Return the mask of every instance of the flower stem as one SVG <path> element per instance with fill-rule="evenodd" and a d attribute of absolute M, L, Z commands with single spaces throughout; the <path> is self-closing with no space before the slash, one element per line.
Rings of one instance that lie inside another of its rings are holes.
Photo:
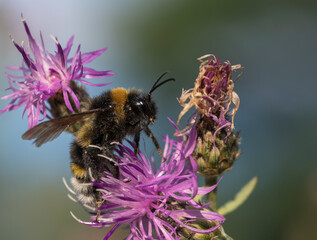
<path fill-rule="evenodd" d="M 213 202 L 210 207 L 215 211 L 217 208 L 217 188 L 207 194 L 207 202 Z M 205 176 L 205 186 L 208 187 L 212 186 L 216 184 L 217 184 L 217 176 Z"/>

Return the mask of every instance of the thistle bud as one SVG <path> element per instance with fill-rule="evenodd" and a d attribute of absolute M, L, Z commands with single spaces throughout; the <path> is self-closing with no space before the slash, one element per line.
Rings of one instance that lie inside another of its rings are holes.
<path fill-rule="evenodd" d="M 213 146 L 211 151 L 209 155 L 208 162 L 210 167 L 217 166 L 220 158 L 220 153 L 219 149 L 215 146 Z"/>
<path fill-rule="evenodd" d="M 198 158 L 196 161 L 198 166 L 198 170 L 199 172 L 203 172 L 207 167 L 207 164 L 204 158 L 202 157 Z"/>
<path fill-rule="evenodd" d="M 180 104 L 184 107 L 179 115 L 179 119 L 192 107 L 196 108 L 196 114 L 193 118 L 195 123 L 191 125 L 196 127 L 198 140 L 193 156 L 198 163 L 200 173 L 206 176 L 217 176 L 226 171 L 231 169 L 231 166 L 239 155 L 239 133 L 233 131 L 234 127 L 234 117 L 239 107 L 239 99 L 238 94 L 234 92 L 234 83 L 232 79 L 232 72 L 237 69 L 242 69 L 241 65 L 231 65 L 228 61 L 221 63 L 217 57 L 213 55 L 207 55 L 198 59 L 201 63 L 194 88 L 190 90 L 184 91 L 179 100 Z"/>

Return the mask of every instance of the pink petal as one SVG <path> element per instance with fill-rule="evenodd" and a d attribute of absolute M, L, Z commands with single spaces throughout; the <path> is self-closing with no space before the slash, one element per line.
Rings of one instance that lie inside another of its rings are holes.
<path fill-rule="evenodd" d="M 94 51 L 89 52 L 82 54 L 82 62 L 83 62 L 82 64 L 84 65 L 90 62 L 99 56 L 105 51 L 106 51 L 107 48 L 104 48 Z"/>

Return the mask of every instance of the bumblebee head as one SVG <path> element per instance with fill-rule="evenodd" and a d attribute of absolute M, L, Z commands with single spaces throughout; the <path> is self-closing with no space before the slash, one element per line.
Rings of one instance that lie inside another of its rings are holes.
<path fill-rule="evenodd" d="M 147 124 L 145 125 L 153 124 L 155 119 L 157 118 L 157 108 L 155 103 L 152 99 L 152 95 L 153 91 L 157 89 L 157 88 L 170 81 L 175 81 L 175 79 L 174 78 L 170 78 L 161 82 L 159 81 L 168 73 L 166 72 L 159 77 L 153 85 L 148 93 L 142 94 L 136 90 L 131 90 L 129 93 L 127 105 L 130 112 L 130 113 L 126 115 L 130 117 L 128 121 L 132 126 L 136 124 L 142 124 L 140 125 Z"/>
<path fill-rule="evenodd" d="M 133 126 L 137 124 L 141 124 L 142 125 L 144 124 L 149 125 L 147 124 L 153 123 L 156 118 L 157 112 L 157 108 L 155 102 L 151 100 L 151 98 L 147 95 L 149 94 L 141 94 L 140 91 L 134 90 L 130 90 L 127 103 L 127 115 L 126 113 L 127 121 L 128 123 Z"/>
<path fill-rule="evenodd" d="M 144 100 L 145 98 L 146 100 L 148 111 L 149 123 L 154 124 L 154 120 L 156 119 L 156 114 L 157 112 L 155 104 L 152 100 L 152 94 L 157 88 L 170 81 L 175 81 L 175 79 L 174 78 L 170 78 L 165 80 L 161 82 L 159 81 L 169 72 L 164 72 L 155 82 L 148 93 L 147 96 L 144 96 Z"/>
<path fill-rule="evenodd" d="M 156 104 L 151 98 L 148 94 L 144 94 L 141 98 L 137 99 L 136 105 L 137 103 L 137 105 L 143 113 L 144 114 L 144 118 L 147 122 L 147 124 L 154 124 L 154 121 L 157 117 L 157 109 Z"/>

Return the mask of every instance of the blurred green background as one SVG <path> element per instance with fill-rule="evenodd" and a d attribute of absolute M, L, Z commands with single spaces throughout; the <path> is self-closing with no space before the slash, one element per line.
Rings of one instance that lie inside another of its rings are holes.
<path fill-rule="evenodd" d="M 20 65 L 22 58 L 11 42 L 10 33 L 18 43 L 27 38 L 19 17 L 22 12 L 37 40 L 41 29 L 48 49 L 55 50 L 54 42 L 48 35 L 56 35 L 63 46 L 73 33 L 76 45 L 81 44 L 83 52 L 95 50 L 107 46 L 108 50 L 90 66 L 99 70 L 113 70 L 117 75 L 105 80 L 114 82 L 111 87 L 135 87 L 148 90 L 158 76 L 168 69 L 177 81 L 156 91 L 154 95 L 159 107 L 159 119 L 152 128 L 157 137 L 173 133 L 172 128 L 167 120 L 167 115 L 176 121 L 180 108 L 176 99 L 180 96 L 182 88 L 191 88 L 198 72 L 198 57 L 210 53 L 217 55 L 222 61 L 229 60 L 233 64 L 243 64 L 244 73 L 235 86 L 241 100 L 240 108 L 236 117 L 236 129 L 241 131 L 242 140 L 241 149 L 243 153 L 230 172 L 226 173 L 219 187 L 220 204 L 231 199 L 241 186 L 255 175 L 259 177 L 258 187 L 247 202 L 235 212 L 228 215 L 224 227 L 227 233 L 235 239 L 252 240 L 283 239 L 287 240 L 304 239 L 317 239 L 317 153 L 316 149 L 317 89 L 316 69 L 317 39 L 317 1 L 272 1 L 222 1 L 218 0 L 200 1 L 177 0 L 145 1 L 120 1 L 110 0 L 86 1 L 0 0 L 0 96 L 7 95 L 4 89 L 8 87 L 5 66 Z M 53 142 L 37 148 L 29 142 L 21 140 L 21 136 L 27 128 L 27 119 L 21 119 L 21 110 L 0 115 L 0 191 L 0 239 L 50 240 L 61 239 L 103 239 L 106 229 L 96 229 L 81 225 L 70 216 L 69 211 L 73 211 L 80 218 L 88 220 L 82 209 L 66 197 L 67 192 L 62 182 L 62 177 L 70 179 L 68 148 L 72 139 L 70 135 L 64 134 Z M 94 96 L 110 87 L 99 88 L 89 87 L 89 92 Z M 118 232 L 111 239 L 123 239 L 123 230 Z M 8 101 L 1 100 L 0 108 L 5 107 Z M 155 151 L 151 145 L 148 151 Z"/>

